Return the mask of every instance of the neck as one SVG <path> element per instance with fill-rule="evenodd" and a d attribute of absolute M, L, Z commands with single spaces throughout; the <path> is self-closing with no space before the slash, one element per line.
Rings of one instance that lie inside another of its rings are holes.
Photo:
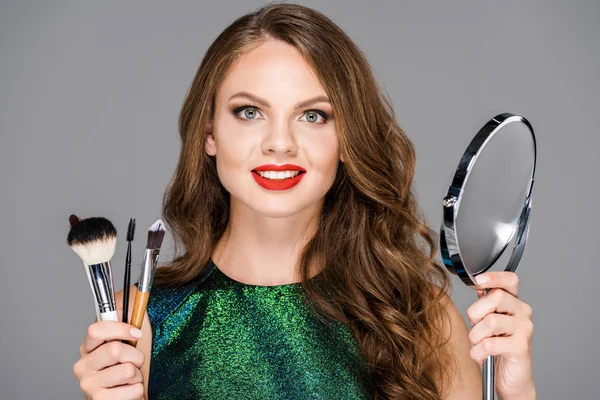
<path fill-rule="evenodd" d="M 220 270 L 233 279 L 247 284 L 267 286 L 280 285 L 299 282 L 300 278 L 297 273 L 297 266 L 300 254 L 303 248 L 316 232 L 319 217 L 322 210 L 322 204 L 314 207 L 310 207 L 296 214 L 290 216 L 277 218 L 261 215 L 232 199 L 228 224 L 212 255 L 213 260 Z"/>

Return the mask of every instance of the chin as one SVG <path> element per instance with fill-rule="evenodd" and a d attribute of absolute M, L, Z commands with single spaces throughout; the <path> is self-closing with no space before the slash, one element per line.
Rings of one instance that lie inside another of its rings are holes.
<path fill-rule="evenodd" d="M 318 202 L 316 198 L 313 203 L 303 204 L 287 201 L 281 199 L 267 202 L 254 203 L 246 204 L 257 213 L 266 217 L 275 218 L 284 218 L 293 216 L 300 213 Z"/>

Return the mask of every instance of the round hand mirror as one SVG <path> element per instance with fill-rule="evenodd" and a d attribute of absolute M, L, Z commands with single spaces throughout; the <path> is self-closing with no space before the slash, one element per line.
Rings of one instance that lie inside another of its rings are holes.
<path fill-rule="evenodd" d="M 504 112 L 493 118 L 484 125 L 473 139 L 462 156 L 452 182 L 443 201 L 443 217 L 440 233 L 440 247 L 443 263 L 450 272 L 458 276 L 467 286 L 481 290 L 473 278 L 491 268 L 514 272 L 523 254 L 530 225 L 531 197 L 533 187 L 536 161 L 536 142 L 532 126 L 524 117 Z M 484 391 L 483 400 L 494 399 L 494 365 L 493 356 L 489 356 L 483 366 Z M 507 265 L 494 265 L 514 237 L 515 241 L 513 250 Z"/>

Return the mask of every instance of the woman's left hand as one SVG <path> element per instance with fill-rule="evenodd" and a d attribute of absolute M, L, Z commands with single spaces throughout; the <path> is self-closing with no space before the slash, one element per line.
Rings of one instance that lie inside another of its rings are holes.
<path fill-rule="evenodd" d="M 476 281 L 481 288 L 490 289 L 485 296 L 483 290 L 476 290 L 479 297 L 467 310 L 467 314 L 472 326 L 469 336 L 472 346 L 470 353 L 471 357 L 482 364 L 489 355 L 495 355 L 495 365 L 496 391 L 501 400 L 520 399 L 536 399 L 535 388 L 532 376 L 532 352 L 531 348 L 533 327 L 531 319 L 532 311 L 531 306 L 518 299 L 518 279 L 515 273 L 506 271 L 494 272 L 490 271 L 477 276 Z M 489 278 L 486 282 L 480 282 L 480 278 Z"/>

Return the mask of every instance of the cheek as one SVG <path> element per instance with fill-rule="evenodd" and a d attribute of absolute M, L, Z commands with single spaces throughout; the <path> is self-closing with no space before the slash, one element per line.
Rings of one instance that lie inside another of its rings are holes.
<path fill-rule="evenodd" d="M 239 128 L 227 121 L 223 121 L 218 125 L 218 130 L 215 134 L 215 144 L 217 151 L 217 167 L 224 172 L 234 168 L 238 168 L 248 162 L 248 155 L 254 145 L 251 136 L 245 135 L 239 131 Z"/>
<path fill-rule="evenodd" d="M 250 164 L 252 152 L 256 145 L 250 138 L 243 135 L 237 134 L 233 130 L 222 129 L 215 137 L 215 142 L 217 150 L 216 160 L 217 166 L 217 172 L 219 179 L 227 191 L 231 193 L 241 190 L 250 174 Z"/>
<path fill-rule="evenodd" d="M 219 180 L 228 193 L 234 193 L 238 191 L 240 187 L 243 175 L 242 166 L 238 158 L 233 156 L 235 154 L 230 151 L 220 151 L 216 157 L 217 173 Z"/>
<path fill-rule="evenodd" d="M 339 159 L 339 152 L 337 140 L 334 135 L 326 135 L 311 141 L 307 143 L 305 148 L 307 157 L 313 167 L 317 168 L 320 173 L 325 176 L 335 175 Z"/>
<path fill-rule="evenodd" d="M 232 186 L 238 185 L 236 183 L 242 176 L 245 164 L 242 159 L 240 151 L 243 150 L 233 147 L 227 147 L 218 151 L 216 159 L 217 163 L 217 173 L 224 187 L 231 193 Z"/>
<path fill-rule="evenodd" d="M 234 145 L 229 146 L 223 146 L 218 149 L 217 156 L 217 165 L 219 170 L 227 171 L 233 169 L 237 169 L 243 164 L 242 153 L 243 149 L 239 148 Z"/>

